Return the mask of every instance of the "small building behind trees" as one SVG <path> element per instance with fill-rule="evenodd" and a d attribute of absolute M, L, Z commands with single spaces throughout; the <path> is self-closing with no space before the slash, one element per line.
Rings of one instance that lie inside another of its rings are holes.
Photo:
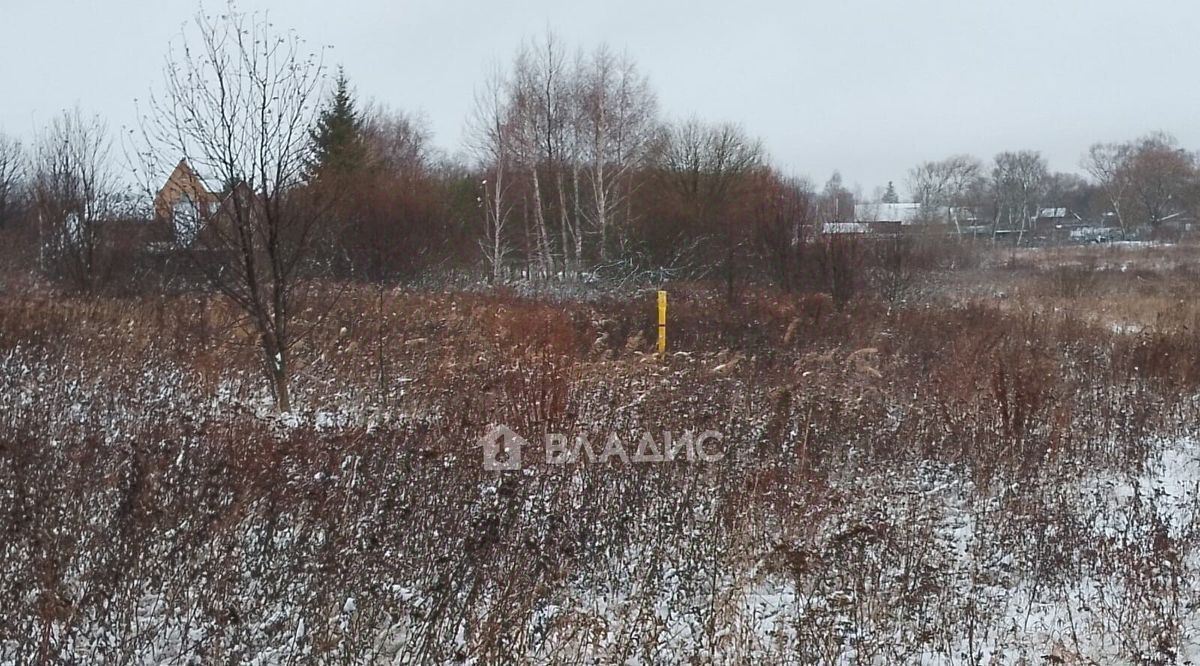
<path fill-rule="evenodd" d="M 209 219 L 219 202 L 219 197 L 208 190 L 203 181 L 185 158 L 181 159 L 164 184 L 156 194 L 154 201 L 155 221 L 169 229 L 169 238 L 175 247 L 185 247 L 191 245 L 196 239 L 201 229 L 202 220 Z"/>

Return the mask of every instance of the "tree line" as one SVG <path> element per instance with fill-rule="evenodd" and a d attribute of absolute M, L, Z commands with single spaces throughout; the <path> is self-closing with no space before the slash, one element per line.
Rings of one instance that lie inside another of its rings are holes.
<path fill-rule="evenodd" d="M 996 229 L 1028 231 L 1042 207 L 1066 207 L 1086 221 L 1114 226 L 1123 231 L 1155 230 L 1174 218 L 1193 219 L 1200 202 L 1200 173 L 1197 155 L 1181 147 L 1174 137 L 1160 131 L 1126 142 L 1093 144 L 1081 160 L 1080 167 L 1090 178 L 1073 173 L 1051 172 L 1040 152 L 1027 150 L 999 153 L 989 166 L 969 155 L 957 155 L 938 161 L 925 162 L 912 169 L 907 178 L 914 201 L 929 209 L 967 209 L 978 213 Z M 951 222 L 961 222 L 952 216 Z"/>
<path fill-rule="evenodd" d="M 893 182 L 870 198 L 848 189 L 837 172 L 820 189 L 774 165 L 762 142 L 735 123 L 664 117 L 649 80 L 630 55 L 603 47 L 572 51 L 552 34 L 526 42 L 479 86 L 468 118 L 464 157 L 452 159 L 434 149 L 425 124 L 408 114 L 359 101 L 344 70 L 331 77 L 322 50 L 313 50 L 293 32 L 278 29 L 261 15 L 230 11 L 216 16 L 201 12 L 168 53 L 161 81 L 138 108 L 139 122 L 116 141 L 105 120 L 73 108 L 50 121 L 29 148 L 0 135 L 0 227 L 8 274 L 39 273 L 82 293 L 104 288 L 117 275 L 138 289 L 207 286 L 237 306 L 261 351 L 262 370 L 282 408 L 287 409 L 290 356 L 305 333 L 293 327 L 314 278 L 335 278 L 332 284 L 463 277 L 495 282 L 649 284 L 675 279 L 712 280 L 722 284 L 731 300 L 745 282 L 771 283 L 785 290 L 823 291 L 842 304 L 853 294 L 869 262 L 889 298 L 900 294 L 913 259 L 905 242 L 865 244 L 826 232 L 828 223 L 854 222 L 856 203 L 900 200 Z M 1125 229 L 1156 228 L 1195 209 L 1200 189 L 1196 157 L 1163 133 L 1125 143 L 1094 145 L 1082 161 L 1089 178 L 1052 172 L 1036 151 L 1003 152 L 988 165 L 971 156 L 956 156 L 915 166 L 906 177 L 911 200 L 950 237 L 985 224 L 1025 235 L 1043 206 L 1064 206 Z M 153 196 L 176 164 L 186 164 L 202 178 L 205 191 L 186 192 L 166 210 L 155 207 Z"/>
<path fill-rule="evenodd" d="M 85 290 L 101 279 L 104 224 L 155 216 L 147 204 L 170 166 L 187 157 L 223 197 L 240 182 L 279 216 L 282 202 L 300 203 L 292 214 L 306 216 L 296 268 L 375 280 L 404 279 L 439 271 L 477 274 L 493 282 L 717 277 L 731 283 L 746 275 L 789 283 L 786 250 L 802 246 L 826 222 L 853 222 L 855 203 L 900 201 L 894 183 L 870 196 L 848 190 L 836 172 L 821 189 L 773 164 L 762 142 L 735 123 L 664 119 L 650 81 L 630 55 L 604 47 L 573 51 L 551 34 L 528 42 L 478 86 L 461 157 L 452 159 L 434 150 L 427 126 L 409 114 L 359 102 L 341 69 L 327 92 L 324 60 L 250 15 L 199 16 L 191 49 L 173 50 L 162 86 L 141 113 L 132 148 L 122 141 L 117 151 L 108 124 L 75 108 L 50 121 L 28 150 L 11 137 L 0 136 L 0 226 L 28 225 L 39 269 Z M 1196 156 L 1167 134 L 1155 133 L 1129 142 L 1094 144 L 1080 163 L 1087 176 L 1051 172 L 1037 151 L 1003 152 L 987 163 L 966 154 L 920 163 L 905 176 L 909 200 L 961 233 L 965 226 L 1027 232 L 1043 207 L 1066 207 L 1088 220 L 1132 231 L 1192 215 L 1200 190 Z M 216 41 L 229 21 L 249 22 L 268 49 L 240 39 Z M 218 100 L 212 93 L 229 83 L 232 94 Z M 122 187 L 132 172 L 139 188 Z M 237 53 L 257 58 L 238 63 Z"/>

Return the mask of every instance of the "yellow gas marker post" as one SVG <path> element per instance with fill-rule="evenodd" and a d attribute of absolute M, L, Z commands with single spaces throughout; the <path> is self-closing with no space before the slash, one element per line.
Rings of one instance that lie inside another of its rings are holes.
<path fill-rule="evenodd" d="M 663 290 L 657 291 L 658 299 L 658 323 L 657 330 L 658 334 L 657 341 L 657 348 L 660 355 L 664 354 L 666 349 L 667 296 L 667 292 Z"/>

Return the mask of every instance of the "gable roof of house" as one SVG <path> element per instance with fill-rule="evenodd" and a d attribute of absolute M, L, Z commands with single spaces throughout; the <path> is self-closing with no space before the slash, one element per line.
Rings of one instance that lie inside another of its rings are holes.
<path fill-rule="evenodd" d="M 179 161 L 155 196 L 155 208 L 161 214 L 165 214 L 181 197 L 188 197 L 199 203 L 212 204 L 219 198 L 209 190 L 202 179 L 185 158 Z"/>
<path fill-rule="evenodd" d="M 190 185 L 207 193 L 209 191 L 202 179 L 191 165 L 185 157 L 178 162 L 171 175 L 168 178 L 168 182 L 173 181 Z"/>

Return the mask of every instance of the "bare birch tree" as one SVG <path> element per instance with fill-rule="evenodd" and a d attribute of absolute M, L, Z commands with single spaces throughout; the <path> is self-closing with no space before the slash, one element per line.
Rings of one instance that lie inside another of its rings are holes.
<path fill-rule="evenodd" d="M 484 176 L 481 182 L 481 207 L 484 213 L 484 238 L 479 242 L 485 258 L 491 269 L 490 279 L 495 284 L 502 279 L 506 258 L 510 250 L 507 238 L 507 228 L 512 206 L 510 198 L 511 180 L 510 171 L 513 167 L 515 132 L 513 114 L 506 97 L 508 85 L 501 71 L 497 69 L 475 96 L 475 106 L 469 122 L 469 145 Z"/>
<path fill-rule="evenodd" d="M 581 72 L 580 123 L 580 138 L 583 152 L 588 165 L 588 182 L 591 198 L 587 217 L 597 236 L 597 254 L 601 261 L 607 261 L 612 227 L 621 210 L 626 210 L 634 186 L 633 177 L 636 168 L 642 166 L 652 134 L 657 103 L 646 78 L 639 73 L 635 64 L 628 56 L 617 57 L 605 46 L 601 46 L 593 54 Z M 582 233 L 580 235 L 577 253 L 582 255 Z"/>
<path fill-rule="evenodd" d="M 304 188 L 305 166 L 310 153 L 309 131 L 315 120 L 325 75 L 320 51 L 313 52 L 293 31 L 278 31 L 265 15 L 240 13 L 232 6 L 217 17 L 201 12 L 166 60 L 164 89 L 152 97 L 141 126 L 148 173 L 164 173 L 163 167 L 184 158 L 201 174 L 222 187 L 220 204 L 202 216 L 195 255 L 213 287 L 243 310 L 248 325 L 256 336 L 262 367 L 279 411 L 290 411 L 291 352 L 301 337 L 293 328 L 294 308 L 316 239 L 328 210 L 316 188 Z"/>
<path fill-rule="evenodd" d="M 494 173 L 484 193 L 489 249 L 485 251 L 495 279 L 498 239 L 494 233 L 497 222 L 511 216 L 523 220 L 526 232 L 525 253 L 530 275 L 545 279 L 557 275 L 576 278 L 594 257 L 605 261 L 612 243 L 614 226 L 632 217 L 632 200 L 638 168 L 644 166 L 655 128 L 656 103 L 647 81 L 630 58 L 615 55 L 603 45 L 587 56 L 580 54 L 569 60 L 564 46 L 552 34 L 524 45 L 518 52 L 508 73 L 496 73 L 476 103 L 469 148 L 484 170 Z M 497 194 L 509 204 L 497 207 Z M 503 161 L 497 151 L 503 146 Z"/>
<path fill-rule="evenodd" d="M 516 58 L 512 80 L 513 109 L 519 119 L 520 160 L 530 180 L 531 191 L 529 195 L 538 247 L 537 253 L 543 275 L 548 278 L 560 270 L 564 276 L 572 274 L 579 266 L 572 237 L 579 234 L 574 200 L 568 196 L 567 176 L 577 183 L 579 157 L 575 136 L 577 118 L 575 69 L 569 64 L 563 44 L 552 33 L 523 47 Z"/>
<path fill-rule="evenodd" d="M 525 47 L 517 56 L 510 84 L 511 108 L 515 118 L 514 155 L 529 184 L 528 189 L 524 194 L 525 222 L 530 231 L 526 252 L 531 255 L 537 276 L 546 280 L 554 275 L 556 262 L 546 215 L 548 201 L 541 169 L 548 161 L 547 153 L 553 154 L 553 141 L 550 126 L 553 120 L 548 111 L 553 111 L 553 86 L 554 66 L 544 67 L 537 64 L 535 54 Z M 548 53 L 554 53 L 553 48 L 547 48 Z"/>
<path fill-rule="evenodd" d="M 996 156 L 993 171 L 993 185 L 996 202 L 997 223 L 1003 218 L 1007 223 L 1008 229 L 1018 231 L 1018 243 L 1022 242 L 1035 216 L 1048 176 L 1047 164 L 1038 151 L 1022 151 L 1001 153 Z"/>

